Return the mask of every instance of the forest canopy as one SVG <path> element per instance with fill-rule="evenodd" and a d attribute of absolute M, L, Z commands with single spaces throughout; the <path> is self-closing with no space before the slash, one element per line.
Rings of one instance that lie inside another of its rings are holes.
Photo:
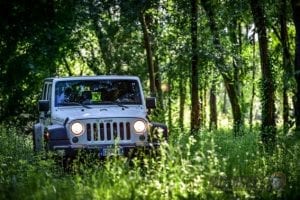
<path fill-rule="evenodd" d="M 160 109 L 152 115 L 162 121 L 166 121 L 170 130 L 189 128 L 193 134 L 204 128 L 214 129 L 226 126 L 232 127 L 235 134 L 241 134 L 244 126 L 260 125 L 263 142 L 274 141 L 277 127 L 282 127 L 286 133 L 292 130 L 299 130 L 300 124 L 299 59 L 299 2 L 295 0 L 289 1 L 283 0 L 271 1 L 245 0 L 241 1 L 233 0 L 212 1 L 202 0 L 187 1 L 159 0 L 132 0 L 128 1 L 76 0 L 37 0 L 22 1 L 0 1 L 0 62 L 1 72 L 0 85 L 1 121 L 7 121 L 23 126 L 37 118 L 37 105 L 43 79 L 47 77 L 60 76 L 97 75 L 114 74 L 137 75 L 142 79 L 146 94 L 157 97 Z"/>

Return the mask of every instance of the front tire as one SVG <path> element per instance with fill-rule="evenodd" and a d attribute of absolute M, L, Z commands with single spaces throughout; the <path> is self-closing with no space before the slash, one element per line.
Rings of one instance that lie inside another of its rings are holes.
<path fill-rule="evenodd" d="M 41 152 L 43 149 L 43 145 L 44 147 L 43 142 L 44 142 L 43 139 L 43 133 L 42 126 L 39 122 L 38 124 L 35 124 L 33 128 L 33 150 L 36 152 Z"/>

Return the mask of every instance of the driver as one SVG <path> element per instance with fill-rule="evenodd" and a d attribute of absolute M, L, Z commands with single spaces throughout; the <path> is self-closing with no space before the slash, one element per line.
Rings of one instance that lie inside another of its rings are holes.
<path fill-rule="evenodd" d="M 73 90 L 69 87 L 67 87 L 61 94 L 57 96 L 57 103 L 60 104 L 64 103 L 65 102 L 69 102 L 70 100 L 71 95 L 72 91 Z"/>

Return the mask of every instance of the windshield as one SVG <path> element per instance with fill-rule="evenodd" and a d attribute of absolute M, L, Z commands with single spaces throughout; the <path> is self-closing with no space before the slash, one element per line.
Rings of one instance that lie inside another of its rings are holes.
<path fill-rule="evenodd" d="M 141 104 L 141 98 L 138 81 L 134 80 L 77 80 L 75 81 L 58 81 L 55 86 L 55 106 L 61 107 L 62 106 L 87 105 L 105 105 L 114 104 L 118 105 L 127 104 Z"/>

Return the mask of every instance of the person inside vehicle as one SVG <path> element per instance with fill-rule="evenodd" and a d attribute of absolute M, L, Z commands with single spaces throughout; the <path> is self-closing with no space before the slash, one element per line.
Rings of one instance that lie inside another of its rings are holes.
<path fill-rule="evenodd" d="M 82 104 L 90 104 L 92 99 L 92 95 L 91 91 L 83 91 L 82 94 Z"/>
<path fill-rule="evenodd" d="M 70 102 L 71 92 L 72 94 L 72 89 L 69 87 L 68 87 L 63 91 L 65 92 L 63 92 L 59 95 L 57 97 L 56 101 L 58 105 L 61 104 L 65 103 L 66 102 Z"/>

